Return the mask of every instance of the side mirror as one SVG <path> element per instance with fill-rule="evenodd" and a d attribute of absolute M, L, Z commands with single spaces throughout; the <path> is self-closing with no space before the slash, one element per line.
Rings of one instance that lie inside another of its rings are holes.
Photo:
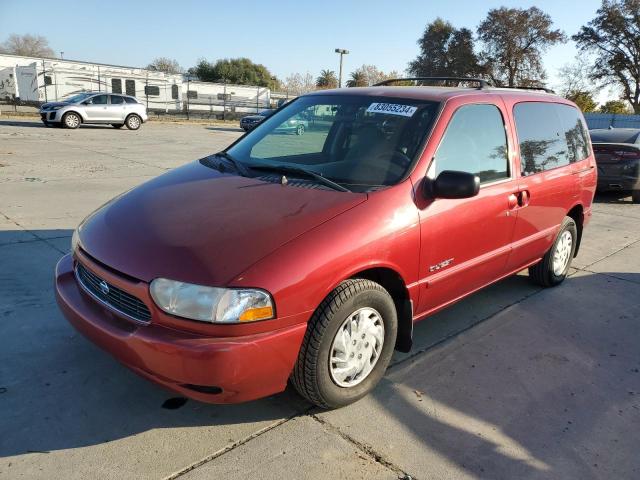
<path fill-rule="evenodd" d="M 428 196 L 433 198 L 454 199 L 470 198 L 476 196 L 479 192 L 480 184 L 480 180 L 478 176 L 470 173 L 458 171 L 451 171 L 447 170 L 440 173 L 435 180 L 425 179 L 425 192 Z"/>

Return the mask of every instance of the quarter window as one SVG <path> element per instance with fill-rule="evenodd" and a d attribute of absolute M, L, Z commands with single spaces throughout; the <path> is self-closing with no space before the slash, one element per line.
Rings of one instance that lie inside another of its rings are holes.
<path fill-rule="evenodd" d="M 485 104 L 463 106 L 456 111 L 448 126 L 435 156 L 435 176 L 446 170 L 461 171 L 475 174 L 479 176 L 481 183 L 486 183 L 510 177 L 506 131 L 501 112 L 495 105 Z"/>

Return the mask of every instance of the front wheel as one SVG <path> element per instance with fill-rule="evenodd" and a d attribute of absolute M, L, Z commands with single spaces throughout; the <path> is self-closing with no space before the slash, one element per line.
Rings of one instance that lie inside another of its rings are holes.
<path fill-rule="evenodd" d="M 632 193 L 632 199 L 633 203 L 640 204 L 640 190 L 634 190 Z"/>
<path fill-rule="evenodd" d="M 304 125 L 301 124 L 297 126 L 296 131 L 296 135 L 300 136 L 304 134 L 305 133 L 305 129 Z"/>
<path fill-rule="evenodd" d="M 129 130 L 135 130 L 139 129 L 142 123 L 141 119 L 138 115 L 132 114 L 126 118 L 125 124 L 126 126 Z"/>
<path fill-rule="evenodd" d="M 560 230 L 552 247 L 545 255 L 541 261 L 529 268 L 529 277 L 537 284 L 544 287 L 550 287 L 562 283 L 568 274 L 571 262 L 574 256 L 577 242 L 577 227 L 575 221 L 570 217 L 565 217 L 561 225 Z"/>
<path fill-rule="evenodd" d="M 62 119 L 62 123 L 65 127 L 70 129 L 74 129 L 78 128 L 81 122 L 81 119 L 79 115 L 73 112 L 69 112 L 64 115 Z"/>
<path fill-rule="evenodd" d="M 397 333 L 397 314 L 393 300 L 390 295 L 381 285 L 367 279 L 351 279 L 343 282 L 326 297 L 310 320 L 292 376 L 292 382 L 297 391 L 309 401 L 322 408 L 336 408 L 355 402 L 371 391 L 382 377 L 390 361 L 394 349 Z"/>

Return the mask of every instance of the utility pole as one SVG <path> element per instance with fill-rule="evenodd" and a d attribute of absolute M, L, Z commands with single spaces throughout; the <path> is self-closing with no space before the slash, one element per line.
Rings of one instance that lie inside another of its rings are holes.
<path fill-rule="evenodd" d="M 226 121 L 226 114 L 227 92 L 226 88 L 227 84 L 227 79 L 225 78 L 227 77 L 223 78 L 224 87 L 223 92 L 223 121 Z"/>
<path fill-rule="evenodd" d="M 42 61 L 43 73 L 43 85 L 45 96 L 45 103 L 48 102 L 47 95 L 47 87 L 45 79 L 46 74 L 45 61 L 43 57 Z"/>
<path fill-rule="evenodd" d="M 186 106 L 187 120 L 191 119 L 190 118 L 190 107 L 190 97 L 189 93 L 190 89 L 190 74 L 187 74 L 187 87 L 186 98 L 187 102 Z"/>
<path fill-rule="evenodd" d="M 349 54 L 349 51 L 345 49 L 336 48 L 334 51 L 340 55 L 339 74 L 339 82 L 338 87 L 342 89 L 342 83 L 343 63 L 343 57 L 345 54 Z"/>

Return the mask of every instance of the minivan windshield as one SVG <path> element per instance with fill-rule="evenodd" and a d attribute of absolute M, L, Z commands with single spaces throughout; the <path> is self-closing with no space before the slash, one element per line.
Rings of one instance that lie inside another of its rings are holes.
<path fill-rule="evenodd" d="M 272 171 L 278 173 L 278 167 L 288 176 L 295 176 L 294 170 L 311 172 L 354 191 L 364 191 L 395 184 L 405 177 L 416 159 L 437 115 L 439 103 L 430 101 L 412 99 L 355 95 L 312 95 L 298 98 L 276 113 L 263 121 L 253 130 L 226 151 L 234 160 L 258 171 Z"/>

